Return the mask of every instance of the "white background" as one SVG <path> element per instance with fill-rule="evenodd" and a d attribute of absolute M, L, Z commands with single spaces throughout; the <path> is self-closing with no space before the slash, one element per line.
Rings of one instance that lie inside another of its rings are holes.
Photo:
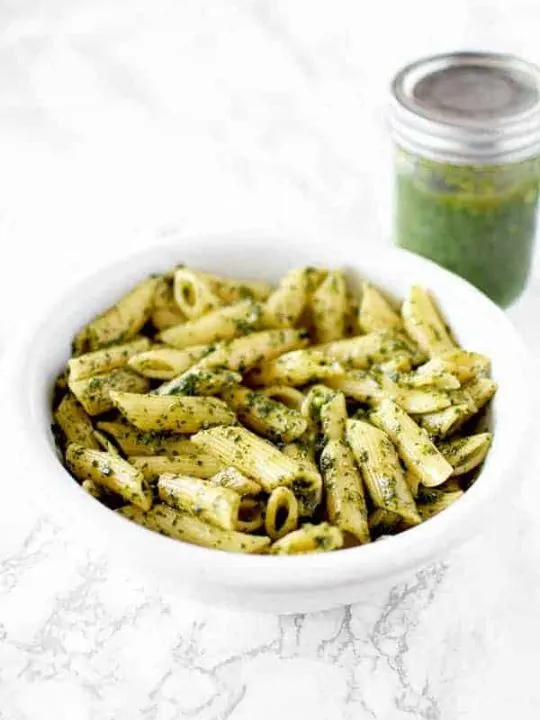
<path fill-rule="evenodd" d="M 420 55 L 454 49 L 493 49 L 514 52 L 540 62 L 540 0 L 370 0 L 0 0 L 0 309 L 0 344 L 9 345 L 12 332 L 79 272 L 171 235 L 253 229 L 285 235 L 348 237 L 361 255 L 362 243 L 389 242 L 391 231 L 391 155 L 385 123 L 388 82 L 398 66 Z M 0 512 L 0 720 L 242 720 L 253 717 L 322 720 L 507 720 L 537 720 L 540 704 L 537 671 L 539 655 L 538 489 L 531 484 L 523 498 L 483 537 L 452 560 L 350 610 L 289 618 L 229 616 L 191 606 L 111 572 L 106 560 L 64 535 L 61 519 L 30 494 L 31 479 L 17 475 L 18 461 L 9 455 L 9 427 L 4 430 Z M 532 306 L 522 317 L 536 319 Z"/>

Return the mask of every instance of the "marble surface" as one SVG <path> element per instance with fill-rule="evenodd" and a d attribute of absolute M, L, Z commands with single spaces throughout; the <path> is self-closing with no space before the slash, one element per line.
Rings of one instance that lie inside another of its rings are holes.
<path fill-rule="evenodd" d="M 0 4 L 0 322 L 0 346 L 6 346 L 28 316 L 86 268 L 176 234 L 258 229 L 268 232 L 348 237 L 353 250 L 368 242 L 386 242 L 390 234 L 390 153 L 384 121 L 387 81 L 397 66 L 419 54 L 455 47 L 496 47 L 540 59 L 536 34 L 540 13 L 536 0 L 503 1 L 456 0 L 445 18 L 438 3 L 416 0 L 403 3 L 381 0 L 368 11 L 359 1 L 255 0 L 129 0 L 4 0 Z M 535 467 L 522 485 L 510 477 L 507 506 L 496 524 L 467 546 L 397 586 L 382 588 L 351 607 L 313 615 L 285 616 L 234 614 L 185 602 L 123 568 L 112 566 L 99 539 L 70 536 L 56 511 L 32 493 L 32 481 L 9 451 L 9 421 L 2 417 L 3 456 L 0 513 L 0 720 L 231 720 L 308 717 L 314 720 L 430 720 L 537 719 L 540 706 L 536 667 L 540 656 L 539 486 Z M 540 286 L 536 282 L 511 314 L 539 355 L 540 331 L 536 328 Z"/>

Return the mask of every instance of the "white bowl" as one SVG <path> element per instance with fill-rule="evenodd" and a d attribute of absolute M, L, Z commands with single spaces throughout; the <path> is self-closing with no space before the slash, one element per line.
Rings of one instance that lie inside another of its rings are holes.
<path fill-rule="evenodd" d="M 108 537 L 111 551 L 156 577 L 158 583 L 203 601 L 277 612 L 305 612 L 357 601 L 373 583 L 393 580 L 444 556 L 447 552 L 478 533 L 488 520 L 504 513 L 501 489 L 513 493 L 527 446 L 531 415 L 531 363 L 520 337 L 502 311 L 470 284 L 424 259 L 401 250 L 368 250 L 334 241 L 314 243 L 305 240 L 234 237 L 206 238 L 201 237 L 147 250 L 93 274 L 64 293 L 60 300 L 43 312 L 9 354 L 7 385 L 10 391 L 9 409 L 16 446 L 29 465 L 28 482 L 36 482 L 36 490 L 50 494 L 50 502 L 62 508 L 63 518 L 76 526 L 81 542 L 91 546 L 97 534 Z M 59 462 L 51 432 L 51 390 L 55 377 L 70 356 L 70 341 L 77 330 L 147 273 L 165 270 L 179 261 L 222 274 L 275 280 L 291 267 L 307 264 L 345 268 L 352 278 L 366 278 L 400 298 L 414 281 L 433 289 L 454 333 L 465 348 L 485 353 L 492 359 L 493 376 L 499 385 L 492 412 L 493 445 L 477 482 L 457 503 L 436 517 L 400 535 L 371 545 L 324 554 L 287 557 L 242 555 L 201 548 L 157 535 L 115 514 L 84 492 Z"/>

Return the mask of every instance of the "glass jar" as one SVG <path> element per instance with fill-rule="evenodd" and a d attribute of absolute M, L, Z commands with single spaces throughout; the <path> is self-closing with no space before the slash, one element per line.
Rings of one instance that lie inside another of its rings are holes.
<path fill-rule="evenodd" d="M 536 228 L 540 172 L 540 72 L 535 66 L 513 57 L 488 54 L 461 53 L 425 59 L 405 68 L 394 79 L 392 125 L 396 148 L 396 193 L 395 232 L 397 245 L 427 257 L 470 281 L 500 305 L 506 307 L 519 296 L 525 286 L 530 268 Z"/>

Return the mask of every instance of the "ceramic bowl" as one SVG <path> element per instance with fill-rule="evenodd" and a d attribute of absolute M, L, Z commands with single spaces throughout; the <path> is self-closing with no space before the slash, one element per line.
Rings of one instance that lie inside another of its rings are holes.
<path fill-rule="evenodd" d="M 44 310 L 11 349 L 6 368 L 13 442 L 28 466 L 28 482 L 59 508 L 65 521 L 74 525 L 80 542 L 91 546 L 97 533 L 106 540 L 112 556 L 120 556 L 124 567 L 135 567 L 168 589 L 203 601 L 256 610 L 280 612 L 306 612 L 357 601 L 377 583 L 398 580 L 443 557 L 500 516 L 505 499 L 523 472 L 531 417 L 531 365 L 521 338 L 503 312 L 470 284 L 421 257 L 396 249 L 367 249 L 329 238 L 326 242 L 301 239 L 226 236 L 217 238 L 190 238 L 128 257 L 75 283 Z M 353 283 L 365 278 L 399 298 L 404 296 L 412 283 L 420 283 L 432 289 L 455 335 L 465 348 L 487 354 L 492 360 L 492 376 L 500 386 L 490 412 L 494 442 L 478 479 L 464 497 L 435 518 L 399 535 L 372 544 L 331 553 L 287 557 L 232 554 L 186 544 L 149 531 L 113 513 L 82 490 L 58 460 L 51 431 L 51 392 L 55 377 L 70 356 L 70 341 L 77 330 L 147 274 L 164 270 L 179 262 L 217 273 L 276 281 L 289 268 L 306 264 L 344 268 Z"/>

